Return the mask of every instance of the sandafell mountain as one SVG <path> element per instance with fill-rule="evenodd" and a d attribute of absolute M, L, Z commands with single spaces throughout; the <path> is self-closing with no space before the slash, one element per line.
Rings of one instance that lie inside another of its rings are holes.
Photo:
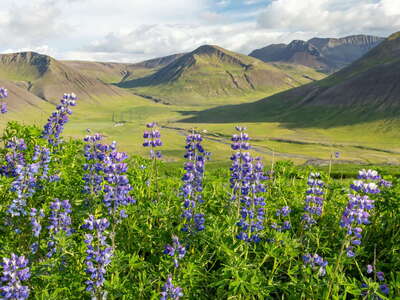
<path fill-rule="evenodd" d="M 202 112 L 196 117 L 185 121 L 208 122 L 217 122 L 222 119 L 226 120 L 247 121 L 274 121 L 291 123 L 298 127 L 306 126 L 327 127 L 336 126 L 380 120 L 399 120 L 400 104 L 400 31 L 393 34 L 358 60 L 341 70 L 319 81 L 286 91 L 252 103 L 220 107 Z"/>
<path fill-rule="evenodd" d="M 227 97 L 241 96 L 256 93 L 270 94 L 298 86 L 323 77 L 323 75 L 308 68 L 293 68 L 293 66 L 267 64 L 257 59 L 229 51 L 218 46 L 204 45 L 189 53 L 180 56 L 151 75 L 133 80 L 127 80 L 119 84 L 120 87 L 132 89 L 139 94 L 171 104 L 198 104 L 211 103 L 216 99 Z"/>
<path fill-rule="evenodd" d="M 355 35 L 342 38 L 313 38 L 307 41 L 295 40 L 288 44 L 274 44 L 251 52 L 250 56 L 257 58 L 265 62 L 286 62 L 304 65 L 325 73 L 332 73 L 341 69 L 350 64 L 381 43 L 385 39 L 380 37 L 367 35 Z"/>
<path fill-rule="evenodd" d="M 23 52 L 19 53 L 7 54 L 0 55 L 0 79 L 14 82 L 19 84 L 19 86 L 25 86 L 26 90 L 38 97 L 44 100 L 52 102 L 58 102 L 59 98 L 66 92 L 73 92 L 78 95 L 81 100 L 90 99 L 94 100 L 99 97 L 110 96 L 118 96 L 126 94 L 126 92 L 114 86 L 106 84 L 96 78 L 88 76 L 65 64 L 51 57 L 33 52 Z"/>

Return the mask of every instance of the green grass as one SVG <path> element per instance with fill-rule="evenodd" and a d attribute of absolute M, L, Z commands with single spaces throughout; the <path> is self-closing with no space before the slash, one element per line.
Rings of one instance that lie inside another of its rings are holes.
<path fill-rule="evenodd" d="M 286 159 L 291 160 L 298 164 L 303 164 L 309 160 L 329 160 L 331 153 L 337 151 L 341 152 L 341 160 L 366 163 L 387 164 L 396 164 L 400 163 L 400 134 L 396 129 L 399 125 L 399 121 L 377 121 L 333 127 L 322 128 L 313 126 L 305 127 L 297 127 L 292 124 L 283 123 L 276 121 L 260 121 L 252 122 L 240 120 L 236 114 L 228 115 L 220 114 L 220 122 L 206 122 L 201 119 L 197 122 L 186 122 L 182 120 L 195 115 L 206 109 L 212 109 L 212 106 L 179 106 L 158 104 L 146 99 L 135 96 L 130 97 L 99 99 L 95 102 L 78 102 L 71 117 L 70 121 L 66 126 L 65 133 L 66 137 L 76 137 L 81 138 L 86 135 L 86 129 L 104 134 L 108 141 L 117 140 L 122 150 L 132 154 L 147 156 L 149 150 L 142 147 L 142 135 L 146 123 L 155 121 L 168 128 L 162 128 L 163 150 L 165 162 L 182 163 L 183 157 L 184 135 L 193 128 L 202 133 L 206 138 L 204 142 L 206 148 L 213 153 L 211 159 L 217 163 L 222 163 L 229 159 L 230 151 L 230 137 L 234 132 L 234 126 L 239 124 L 247 127 L 254 146 L 261 151 L 256 154 L 265 159 L 268 165 L 272 164 L 272 160 Z M 13 119 L 22 120 L 27 124 L 35 124 L 41 127 L 45 125 L 50 109 L 40 112 L 31 113 L 24 111 L 2 115 L 0 121 L 0 130 L 6 122 Z M 257 111 L 249 110 L 248 114 L 257 120 Z M 251 101 L 238 97 L 235 101 Z M 389 153 L 384 151 L 399 152 L 399 153 Z M 124 119 L 126 123 L 118 123 Z M 177 130 L 172 128 L 181 128 Z"/>

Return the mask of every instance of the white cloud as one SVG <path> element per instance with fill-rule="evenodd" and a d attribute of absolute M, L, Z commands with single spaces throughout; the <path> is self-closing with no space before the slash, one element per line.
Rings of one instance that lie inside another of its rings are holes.
<path fill-rule="evenodd" d="M 234 0 L 71 0 L 1 0 L 0 13 L 0 52 L 22 49 L 39 51 L 59 58 L 116 61 L 137 61 L 191 50 L 205 43 L 216 44 L 229 49 L 247 54 L 253 49 L 273 43 L 289 42 L 293 39 L 307 39 L 317 36 L 328 36 L 332 37 L 358 33 L 387 35 L 400 28 L 400 0 Z M 266 3 L 265 9 L 252 8 L 251 4 Z"/>
<path fill-rule="evenodd" d="M 90 44 L 79 52 L 80 59 L 96 59 L 112 61 L 136 61 L 178 53 L 188 52 L 204 44 L 213 44 L 221 46 L 233 51 L 236 51 L 247 54 L 256 48 L 264 46 L 271 43 L 288 42 L 294 39 L 307 38 L 311 37 L 301 32 L 290 33 L 275 31 L 271 31 L 258 28 L 253 22 L 246 23 L 223 25 L 219 24 L 206 26 L 202 25 L 153 25 L 139 26 L 128 33 L 122 34 L 113 33 L 106 36 L 102 39 Z"/>
<path fill-rule="evenodd" d="M 314 32 L 331 36 L 338 35 L 360 33 L 386 34 L 398 30 L 400 23 L 400 1 L 394 0 L 306 0 L 300 1 L 296 0 L 276 0 L 269 4 L 258 20 L 260 26 L 264 28 L 291 31 L 299 31 Z"/>

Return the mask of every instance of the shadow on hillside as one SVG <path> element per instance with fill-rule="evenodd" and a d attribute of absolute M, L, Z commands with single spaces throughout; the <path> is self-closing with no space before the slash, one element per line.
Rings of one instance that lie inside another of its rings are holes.
<path fill-rule="evenodd" d="M 183 116 L 191 116 L 178 121 L 181 123 L 241 123 L 276 122 L 281 123 L 281 126 L 287 128 L 328 128 L 365 123 L 382 120 L 400 120 L 399 115 L 399 110 L 395 109 L 382 111 L 372 106 L 364 107 L 343 107 L 339 108 L 330 106 L 322 106 L 290 105 L 285 101 L 275 101 L 275 97 L 271 97 L 251 103 L 232 105 L 226 105 L 200 111 L 178 111 Z"/>

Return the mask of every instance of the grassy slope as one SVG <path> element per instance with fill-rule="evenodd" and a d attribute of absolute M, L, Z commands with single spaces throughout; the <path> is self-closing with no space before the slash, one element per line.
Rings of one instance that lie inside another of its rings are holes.
<path fill-rule="evenodd" d="M 323 78 L 325 75 L 307 67 L 287 64 L 267 64 L 259 60 L 214 46 L 207 46 L 210 48 L 203 51 L 196 50 L 186 56 L 182 57 L 173 64 L 169 65 L 152 76 L 138 81 L 125 81 L 120 87 L 131 88 L 139 94 L 149 95 L 163 100 L 171 104 L 198 105 L 207 105 L 227 102 L 232 103 L 231 99 L 235 99 L 233 103 L 245 102 L 237 99 L 242 97 L 254 100 L 261 97 L 265 97 L 284 90 Z M 244 65 L 251 66 L 248 70 Z"/>

